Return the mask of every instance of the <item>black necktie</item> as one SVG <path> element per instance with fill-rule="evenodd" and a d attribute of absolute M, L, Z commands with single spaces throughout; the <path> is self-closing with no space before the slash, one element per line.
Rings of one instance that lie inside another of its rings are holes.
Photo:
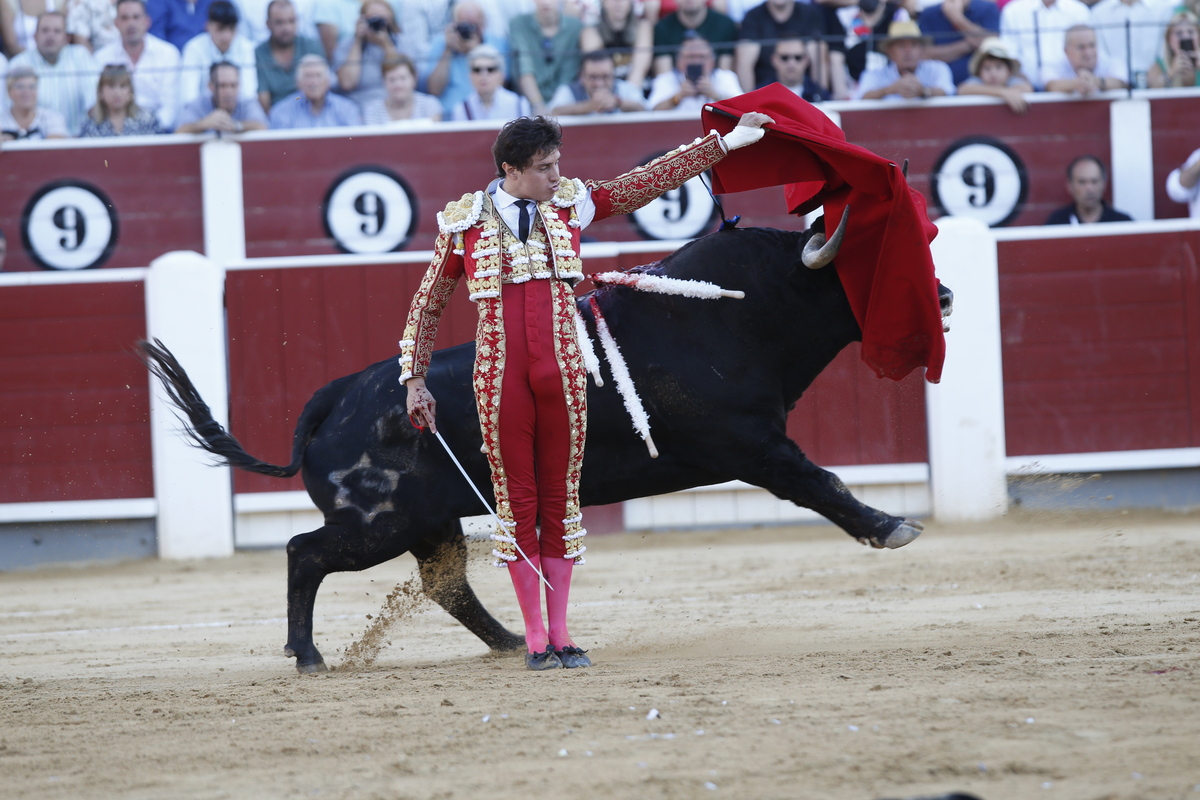
<path fill-rule="evenodd" d="M 529 206 L 532 201 L 524 200 L 517 200 L 516 203 L 520 208 L 520 212 L 518 228 L 518 237 L 523 242 L 527 241 L 530 230 L 530 217 Z"/>

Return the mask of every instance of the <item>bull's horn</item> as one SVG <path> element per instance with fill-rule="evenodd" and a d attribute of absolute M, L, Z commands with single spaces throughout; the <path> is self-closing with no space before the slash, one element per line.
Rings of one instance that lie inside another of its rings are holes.
<path fill-rule="evenodd" d="M 908 167 L 909 163 L 909 159 L 906 158 L 903 163 L 902 168 L 902 173 L 903 177 L 907 178 Z"/>
<path fill-rule="evenodd" d="M 811 237 L 803 249 L 802 258 L 804 265 L 810 269 L 819 269 L 824 267 L 835 258 L 842 242 L 845 231 L 850 210 L 847 205 L 839 224 L 833 235 L 827 240 L 823 234 L 816 234 Z"/>

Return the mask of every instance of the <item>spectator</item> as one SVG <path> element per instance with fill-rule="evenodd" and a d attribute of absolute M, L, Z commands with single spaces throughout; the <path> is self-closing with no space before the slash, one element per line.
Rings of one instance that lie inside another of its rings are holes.
<path fill-rule="evenodd" d="M 1087 96 L 1099 91 L 1126 88 L 1128 84 L 1119 77 L 1118 69 L 1099 56 L 1095 30 L 1086 25 L 1076 25 L 1066 31 L 1063 58 L 1056 64 L 1044 70 L 1047 91 L 1075 93 Z"/>
<path fill-rule="evenodd" d="M 473 90 L 468 55 L 481 44 L 488 44 L 504 57 L 508 51 L 505 39 L 491 33 L 486 23 L 485 15 L 478 4 L 468 0 L 454 5 L 452 20 L 445 28 L 444 33 L 430 48 L 428 66 L 422 68 L 422 76 L 429 94 L 439 96 L 447 117 Z"/>
<path fill-rule="evenodd" d="M 173 128 L 178 110 L 178 73 L 181 57 L 179 51 L 171 44 L 149 33 L 152 22 L 146 11 L 145 0 L 117 0 L 117 22 L 120 38 L 96 52 L 97 63 L 108 65 L 122 64 L 132 73 L 136 104 L 140 108 L 155 115 L 165 130 Z"/>
<path fill-rule="evenodd" d="M 385 61 L 381 68 L 385 92 L 385 96 L 363 108 L 364 123 L 370 125 L 379 125 L 417 120 L 439 121 L 443 115 L 442 103 L 434 96 L 416 91 L 417 81 L 416 69 L 411 59 L 402 54 Z"/>
<path fill-rule="evenodd" d="M 996 97 L 1004 101 L 1014 113 L 1024 114 L 1029 106 L 1024 94 L 1033 91 L 1031 84 L 1020 74 L 1020 63 L 1010 56 L 1003 40 L 997 37 L 986 38 L 972 57 L 969 66 L 971 77 L 958 86 L 958 95 L 983 95 Z"/>
<path fill-rule="evenodd" d="M 886 36 L 892 22 L 908 21 L 912 18 L 900 0 L 859 0 L 846 6 L 822 5 L 829 41 L 830 82 L 835 99 L 850 99 L 854 87 L 867 69 L 886 65 L 888 59 L 882 53 L 880 43 Z"/>
<path fill-rule="evenodd" d="M 93 53 L 97 50 L 120 38 L 116 25 L 116 6 L 114 0 L 68 0 L 65 7 L 67 15 L 67 32 L 72 43 L 83 46 Z"/>
<path fill-rule="evenodd" d="M 313 9 L 313 19 L 318 32 L 318 37 L 324 48 L 327 59 L 336 64 L 337 48 L 342 41 L 355 37 L 362 8 L 360 0 L 316 0 Z"/>
<path fill-rule="evenodd" d="M 452 109 L 452 119 L 456 121 L 469 120 L 509 120 L 522 116 L 532 116 L 533 112 L 528 99 L 502 87 L 505 80 L 504 62 L 498 50 L 490 45 L 485 44 L 477 47 L 469 55 L 470 75 L 473 91 L 467 98 Z"/>
<path fill-rule="evenodd" d="M 165 132 L 154 114 L 140 108 L 135 101 L 132 76 L 124 65 L 112 65 L 104 68 L 98 82 L 96 103 L 90 110 L 82 128 L 81 137 L 105 137 L 161 134 Z"/>
<path fill-rule="evenodd" d="M 550 102 L 551 113 L 557 116 L 568 115 L 587 115 L 646 110 L 641 92 L 624 81 L 615 78 L 615 62 L 611 55 L 603 51 L 594 51 L 584 55 L 578 81 L 559 87 Z"/>
<path fill-rule="evenodd" d="M 713 50 L 710 44 L 700 36 L 692 34 L 686 37 L 677 55 L 675 69 L 655 77 L 647 104 L 652 110 L 665 110 L 678 109 L 699 112 L 703 105 L 710 100 L 723 100 L 742 93 L 735 73 L 729 70 L 717 68 Z"/>
<path fill-rule="evenodd" d="M 268 13 L 268 6 L 272 0 L 232 0 L 237 7 L 239 16 L 239 34 L 256 47 L 267 40 L 271 34 L 266 24 Z"/>
<path fill-rule="evenodd" d="M 810 74 L 811 61 L 808 47 L 802 40 L 794 38 L 780 40 L 775 44 L 772 60 L 778 82 L 800 97 L 811 102 L 816 102 L 830 99 L 831 95 L 829 91 L 818 84 Z"/>
<path fill-rule="evenodd" d="M 451 14 L 449 0 L 405 0 L 399 4 L 397 21 L 404 44 L 404 50 L 418 68 L 418 77 L 425 69 L 425 65 L 435 63 L 431 59 L 431 52 L 435 43 L 442 40 L 441 33 Z"/>
<path fill-rule="evenodd" d="M 318 40 L 297 35 L 297 16 L 295 7 L 291 0 L 272 0 L 267 8 L 267 27 L 270 32 L 268 40 L 255 47 L 255 58 L 259 100 L 266 112 L 274 105 L 297 90 L 296 73 L 299 62 L 307 55 L 319 55 L 324 59 L 324 49 Z"/>
<path fill-rule="evenodd" d="M 925 7 L 919 14 L 918 23 L 922 31 L 932 36 L 933 43 L 927 50 L 925 57 L 945 62 L 950 66 L 955 84 L 961 84 L 970 77 L 969 62 L 985 38 L 994 37 L 999 30 L 1000 10 L 992 0 L 942 0 L 942 2 Z"/>
<path fill-rule="evenodd" d="M 825 63 L 822 45 L 825 32 L 825 17 L 819 6 L 794 0 L 768 0 L 749 10 L 742 22 L 741 37 L 736 50 L 736 70 L 742 88 L 747 91 L 764 86 L 777 80 L 777 72 L 772 60 L 776 40 L 799 38 L 808 41 L 808 64 L 818 80 L 826 80 L 816 67 Z"/>
<path fill-rule="evenodd" d="M 1122 65 L 1130 83 L 1142 88 L 1147 85 L 1146 78 L 1158 55 L 1162 34 L 1171 18 L 1174 0 L 1102 0 L 1091 7 L 1092 23 L 1096 30 L 1101 55 L 1111 63 Z"/>
<path fill-rule="evenodd" d="M 68 138 L 69 134 L 64 117 L 58 111 L 38 105 L 38 76 L 32 68 L 18 65 L 10 67 L 5 79 L 8 96 L 10 100 L 8 109 L 0 113 L 0 140 Z"/>
<path fill-rule="evenodd" d="M 534 0 L 474 0 L 482 9 L 489 27 L 498 38 L 507 43 L 510 31 L 511 22 L 515 17 L 534 12 Z"/>
<path fill-rule="evenodd" d="M 239 83 L 243 99 L 257 100 L 257 76 L 254 47 L 249 41 L 237 33 L 239 17 L 236 7 L 228 0 L 212 0 L 208 8 L 208 20 L 205 32 L 198 35 L 188 42 L 182 50 L 179 92 L 180 103 L 185 105 L 200 97 L 204 90 L 205 78 L 214 63 L 232 64 L 240 70 Z"/>
<path fill-rule="evenodd" d="M 1200 61 L 1197 56 L 1197 48 L 1200 44 L 1200 29 L 1197 24 L 1197 17 L 1189 11 L 1181 11 L 1172 17 L 1164 35 L 1163 44 L 1163 58 L 1156 60 L 1149 70 L 1148 84 L 1151 88 L 1182 87 L 1200 86 Z"/>
<path fill-rule="evenodd" d="M 613 55 L 616 78 L 640 90 L 643 86 L 651 66 L 653 51 L 653 24 L 644 11 L 638 14 L 632 0 L 601 0 L 599 12 L 594 23 L 584 27 L 580 40 L 582 53 L 603 50 Z"/>
<path fill-rule="evenodd" d="M 188 42 L 206 31 L 209 5 L 217 0 L 147 0 L 147 12 L 151 20 L 151 34 L 170 43 L 178 49 L 182 51 Z"/>
<path fill-rule="evenodd" d="M 1073 199 L 1073 203 L 1055 211 L 1046 219 L 1045 225 L 1066 224 L 1074 225 L 1106 222 L 1129 221 L 1132 217 L 1109 206 L 1104 200 L 1107 178 L 1107 170 L 1103 163 L 1094 156 L 1086 155 L 1075 158 L 1067 168 L 1067 190 Z"/>
<path fill-rule="evenodd" d="M 671 14 L 664 11 L 654 28 L 653 42 L 656 53 L 654 68 L 656 75 L 670 74 L 673 69 L 671 52 L 683 46 L 685 34 L 690 32 L 702 38 L 716 48 L 717 61 L 716 66 L 723 70 L 734 70 L 733 52 L 738 37 L 737 24 L 723 13 L 708 8 L 704 0 L 679 0 L 677 9 Z"/>
<path fill-rule="evenodd" d="M 916 22 L 893 22 L 882 47 L 889 60 L 885 66 L 864 72 L 858 86 L 857 99 L 900 99 L 925 98 L 956 94 L 949 66 L 944 62 L 925 58 L 925 49 L 930 43 L 930 37 L 923 35 Z"/>
<path fill-rule="evenodd" d="M 1183 165 L 1173 170 L 1168 176 L 1166 184 L 1167 195 L 1175 202 L 1189 204 L 1189 216 L 1193 219 L 1200 219 L 1200 149 L 1193 151 Z"/>
<path fill-rule="evenodd" d="M 1043 72 L 1061 59 L 1067 30 L 1073 26 L 1089 24 L 1091 11 L 1088 6 L 1078 0 L 1011 0 L 1001 9 L 1000 32 L 1010 54 L 1021 63 L 1025 75 L 1037 90 L 1045 88 L 1046 78 Z"/>
<path fill-rule="evenodd" d="M 78 135 L 95 91 L 98 69 L 92 56 L 84 46 L 67 44 L 67 38 L 64 14 L 56 11 L 44 13 L 39 17 L 35 34 L 36 49 L 26 50 L 12 59 L 10 70 L 20 67 L 30 67 L 38 76 L 38 92 L 42 106 L 59 112 L 64 117 L 70 135 Z"/>
<path fill-rule="evenodd" d="M 65 12 L 65 0 L 0 0 L 0 49 L 13 56 L 21 52 L 35 47 L 34 37 L 38 18 L 42 13 L 57 10 Z"/>
<path fill-rule="evenodd" d="M 353 101 L 329 91 L 332 81 L 328 64 L 320 54 L 309 54 L 300 59 L 297 69 L 297 83 L 300 90 L 287 97 L 272 107 L 269 117 L 270 127 L 274 129 L 293 129 L 337 127 L 363 124 L 362 112 Z"/>
<path fill-rule="evenodd" d="M 194 100 L 181 110 L 176 133 L 200 133 L 211 131 L 230 133 L 265 129 L 268 123 L 266 115 L 257 99 L 246 99 L 241 96 L 240 85 L 240 70 L 233 64 L 218 62 L 210 67 L 209 93 Z"/>
<path fill-rule="evenodd" d="M 384 96 L 382 68 L 384 61 L 398 55 L 400 42 L 392 6 L 384 0 L 366 0 L 356 23 L 353 36 L 344 39 L 339 43 L 334 61 L 341 91 L 345 92 L 362 107 Z"/>
<path fill-rule="evenodd" d="M 514 18 L 510 24 L 509 40 L 512 49 L 518 88 L 529 101 L 536 114 L 545 113 L 546 103 L 560 86 L 573 80 L 580 70 L 579 44 L 582 26 L 577 18 L 564 15 L 562 11 L 562 0 L 536 0 L 534 13 Z"/>

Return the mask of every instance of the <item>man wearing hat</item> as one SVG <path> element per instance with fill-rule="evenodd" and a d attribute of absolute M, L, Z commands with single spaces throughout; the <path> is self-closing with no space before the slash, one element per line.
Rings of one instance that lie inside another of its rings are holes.
<path fill-rule="evenodd" d="M 179 83 L 179 100 L 182 107 L 199 98 L 207 89 L 210 67 L 216 63 L 229 62 L 239 68 L 240 98 L 257 101 L 257 71 L 254 44 L 238 34 L 239 13 L 230 0 L 213 0 L 209 6 L 205 31 L 191 39 L 182 49 L 181 68 Z"/>
<path fill-rule="evenodd" d="M 953 95 L 955 88 L 950 67 L 944 62 L 925 58 L 925 51 L 932 38 L 925 36 L 914 21 L 895 21 L 889 27 L 887 37 L 880 46 L 890 61 L 884 66 L 867 70 L 861 76 L 855 99 L 906 99 Z"/>
<path fill-rule="evenodd" d="M 1021 74 L 1019 61 L 1011 56 L 1003 40 L 997 37 L 989 37 L 983 41 L 969 62 L 970 77 L 958 86 L 959 95 L 983 95 L 995 97 L 1004 101 L 1014 113 L 1023 114 L 1029 108 L 1024 94 L 1033 91 L 1031 84 Z"/>

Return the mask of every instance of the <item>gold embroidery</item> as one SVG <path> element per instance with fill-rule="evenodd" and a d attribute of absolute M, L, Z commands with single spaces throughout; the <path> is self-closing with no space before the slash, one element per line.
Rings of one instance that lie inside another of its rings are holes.
<path fill-rule="evenodd" d="M 402 382 L 411 377 L 424 377 L 427 372 L 441 315 L 453 292 L 463 271 L 463 258 L 452 253 L 454 235 L 443 233 L 437 237 L 433 258 L 412 301 L 401 346 L 402 362 L 407 368 L 401 377 Z"/>
<path fill-rule="evenodd" d="M 664 193 L 680 186 L 692 177 L 705 171 L 724 157 L 719 135 L 713 132 L 694 144 L 685 145 L 610 181 L 589 182 L 590 187 L 607 192 L 611 215 L 628 214 L 644 206 Z"/>
<path fill-rule="evenodd" d="M 554 339 L 556 355 L 562 377 L 569 427 L 570 447 L 567 473 L 564 477 L 566 482 L 566 496 L 564 537 L 567 556 L 573 558 L 576 563 L 583 563 L 583 537 L 586 533 L 581 524 L 582 517 L 579 502 L 579 487 L 587 422 L 587 375 L 577 336 L 575 321 L 575 296 L 568 284 L 555 280 L 552 284 Z"/>

